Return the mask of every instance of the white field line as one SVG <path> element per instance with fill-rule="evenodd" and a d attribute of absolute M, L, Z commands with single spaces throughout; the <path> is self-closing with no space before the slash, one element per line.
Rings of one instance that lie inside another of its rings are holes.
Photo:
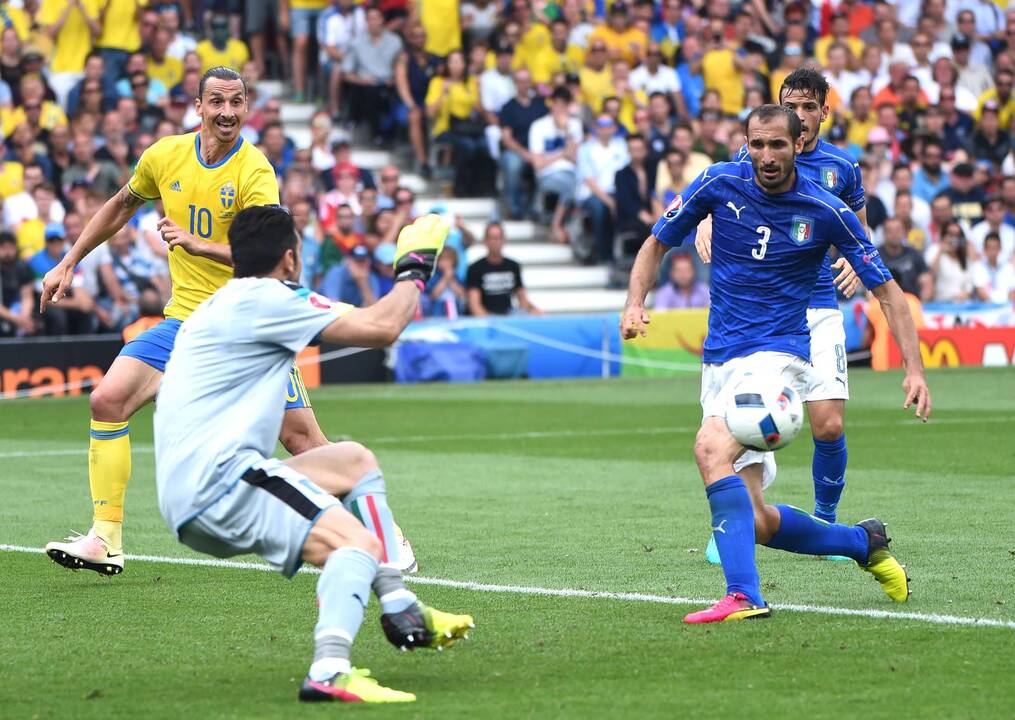
<path fill-rule="evenodd" d="M 655 595 L 642 593 L 597 591 L 565 588 L 550 588 L 494 584 L 414 576 L 407 576 L 405 580 L 411 584 L 436 586 L 482 592 L 517 594 L 569 598 L 597 599 L 677 605 L 709 605 L 713 600 Z M 1015 630 L 1015 621 L 938 614 L 870 609 L 857 609 L 828 606 L 796 604 L 772 604 L 774 610 L 878 619 L 905 620 L 941 625 L 987 627 Z M 124 558 L 132 561 L 271 572 L 271 568 L 262 563 L 203 558 L 190 558 L 127 554 Z M 0 551 L 36 554 L 43 554 L 45 549 L 0 543 Z M 319 574 L 318 568 L 302 567 L 300 573 Z"/>
<path fill-rule="evenodd" d="M 659 426 L 647 428 L 623 428 L 532 431 L 431 435 L 412 435 L 350 438 L 367 444 L 431 443 L 446 441 L 519 440 L 552 438 L 661 435 L 697 432 L 698 426 Z M 0 451 L 0 459 L 83 455 L 87 453 L 87 446 L 72 448 L 60 448 L 41 450 Z M 944 418 L 930 421 L 935 425 L 971 424 L 978 423 L 1010 422 L 1015 416 L 1003 416 L 968 418 Z M 857 421 L 848 423 L 847 427 L 893 427 L 919 424 L 913 418 L 888 422 Z M 149 444 L 132 445 L 132 451 L 139 453 L 153 453 L 155 448 Z M 350 439 L 348 435 L 337 439 Z"/>

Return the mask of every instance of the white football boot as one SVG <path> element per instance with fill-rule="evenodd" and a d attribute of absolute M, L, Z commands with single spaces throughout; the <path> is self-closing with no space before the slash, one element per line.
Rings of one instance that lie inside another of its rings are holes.
<path fill-rule="evenodd" d="M 110 576 L 123 572 L 124 562 L 122 551 L 117 554 L 112 554 L 106 542 L 91 529 L 87 535 L 76 534 L 69 537 L 65 541 L 48 543 L 45 548 L 47 554 L 56 563 L 72 570 L 86 569 Z"/>

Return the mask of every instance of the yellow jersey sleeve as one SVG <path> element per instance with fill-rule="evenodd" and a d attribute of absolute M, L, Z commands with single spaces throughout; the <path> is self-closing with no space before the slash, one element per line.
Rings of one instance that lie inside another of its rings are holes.
<path fill-rule="evenodd" d="M 127 186 L 130 192 L 143 200 L 154 200 L 160 197 L 159 183 L 160 151 L 160 141 L 145 150 L 139 159 L 133 175 L 128 181 Z"/>
<path fill-rule="evenodd" d="M 238 192 L 238 204 L 241 209 L 254 206 L 273 205 L 278 205 L 280 201 L 278 181 L 273 168 L 261 151 L 251 145 L 244 157 L 243 170 L 243 180 Z"/>

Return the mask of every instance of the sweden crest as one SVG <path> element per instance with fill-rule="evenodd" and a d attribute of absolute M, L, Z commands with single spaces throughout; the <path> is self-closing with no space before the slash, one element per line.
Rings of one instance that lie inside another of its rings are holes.
<path fill-rule="evenodd" d="M 231 209 L 235 200 L 235 189 L 230 181 L 220 189 L 220 200 L 224 209 Z"/>

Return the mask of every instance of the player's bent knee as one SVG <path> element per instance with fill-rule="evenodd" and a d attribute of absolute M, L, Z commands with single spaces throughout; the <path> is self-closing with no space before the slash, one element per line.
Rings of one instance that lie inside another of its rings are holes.
<path fill-rule="evenodd" d="M 826 441 L 833 441 L 841 437 L 844 431 L 844 427 L 843 418 L 839 415 L 829 414 L 819 420 L 816 424 L 812 420 L 812 429 L 813 437 L 819 440 Z"/>
<path fill-rule="evenodd" d="M 336 462 L 346 474 L 358 480 L 360 478 L 379 467 L 376 457 L 366 446 L 354 441 L 343 441 L 332 445 L 336 452 Z"/>
<path fill-rule="evenodd" d="M 712 472 L 721 467 L 731 466 L 735 456 L 735 443 L 731 445 L 721 434 L 711 427 L 704 425 L 699 430 L 696 436 L 694 448 L 694 455 L 699 468 L 706 477 Z"/>
<path fill-rule="evenodd" d="M 124 417 L 126 410 L 126 396 L 115 383 L 101 383 L 93 390 L 89 397 L 91 417 L 96 420 L 108 422 L 124 422 L 130 418 Z"/>

